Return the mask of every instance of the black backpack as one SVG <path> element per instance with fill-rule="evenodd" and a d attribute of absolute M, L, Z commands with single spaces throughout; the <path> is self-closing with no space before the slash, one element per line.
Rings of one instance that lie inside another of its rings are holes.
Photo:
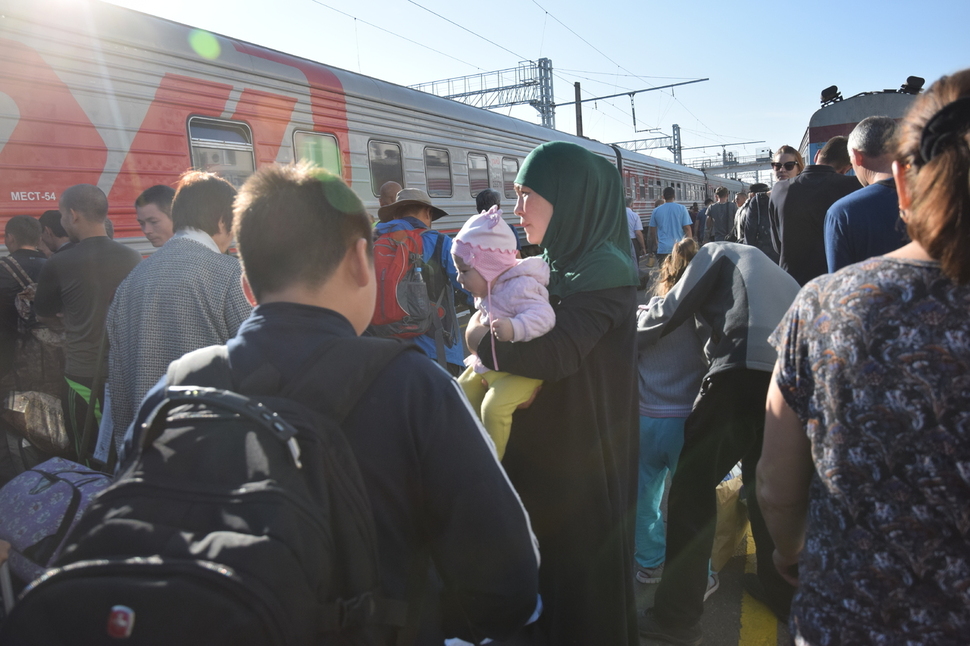
<path fill-rule="evenodd" d="M 382 369 L 410 344 L 392 340 L 353 338 L 329 342 L 312 355 L 296 381 L 279 392 L 279 374 L 266 365 L 236 386 L 224 345 L 195 351 L 170 365 L 165 399 L 144 423 L 139 447 L 115 483 L 98 496 L 69 534 L 55 568 L 29 586 L 0 631 L 1 644 L 166 644 L 220 646 L 323 644 L 386 644 L 413 641 L 420 603 L 385 599 L 381 592 L 373 514 L 355 457 L 339 425 Z M 325 416 L 301 404 L 301 400 L 331 414 Z M 233 385 L 251 398 L 227 391 Z M 198 387 L 193 384 L 221 386 L 226 390 Z"/>

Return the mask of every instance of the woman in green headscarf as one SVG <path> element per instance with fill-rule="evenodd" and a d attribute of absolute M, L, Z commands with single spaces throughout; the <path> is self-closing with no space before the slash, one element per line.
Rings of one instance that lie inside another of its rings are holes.
<path fill-rule="evenodd" d="M 528 155 L 516 179 L 516 210 L 530 242 L 540 245 L 551 268 L 550 296 L 558 318 L 554 330 L 530 342 L 494 344 L 503 370 L 545 381 L 530 407 L 516 411 L 503 464 L 529 512 L 541 550 L 540 587 L 545 609 L 538 622 L 526 629 L 520 640 L 535 644 L 638 645 L 632 577 L 633 536 L 630 521 L 635 504 L 638 446 L 635 326 L 636 274 L 631 258 L 620 174 L 611 163 L 575 144 L 556 142 L 541 145 Z M 492 357 L 490 341 L 481 327 L 469 330 L 469 342 L 489 368 Z"/>

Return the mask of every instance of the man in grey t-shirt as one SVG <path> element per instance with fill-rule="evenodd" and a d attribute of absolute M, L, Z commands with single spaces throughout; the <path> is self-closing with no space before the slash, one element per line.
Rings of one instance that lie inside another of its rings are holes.
<path fill-rule="evenodd" d="M 722 186 L 714 191 L 718 201 L 707 210 L 707 241 L 734 241 L 733 234 L 735 219 L 738 207 L 735 203 L 728 201 L 729 193 L 728 189 Z"/>
<path fill-rule="evenodd" d="M 62 227 L 77 245 L 51 257 L 41 270 L 34 303 L 37 316 L 43 318 L 61 316 L 66 333 L 65 350 L 65 392 L 62 400 L 67 428 L 72 440 L 73 458 L 84 458 L 77 455 L 89 403 L 96 399 L 96 421 L 100 418 L 102 390 L 94 383 L 100 357 L 108 307 L 119 284 L 142 259 L 137 252 L 108 238 L 105 229 L 108 206 L 106 195 L 96 186 L 81 183 L 64 190 L 59 203 Z"/>

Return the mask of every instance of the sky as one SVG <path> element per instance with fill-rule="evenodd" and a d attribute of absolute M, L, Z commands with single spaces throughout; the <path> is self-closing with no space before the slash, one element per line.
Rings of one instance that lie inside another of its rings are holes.
<path fill-rule="evenodd" d="M 482 0 L 474 2 L 437 0 L 109 0 L 116 4 L 405 86 L 514 67 L 524 60 L 552 59 L 556 103 L 572 102 L 575 82 L 580 81 L 585 99 L 704 78 L 709 81 L 635 95 L 633 110 L 628 96 L 583 104 L 584 135 L 608 143 L 670 135 L 674 123 L 680 125 L 684 160 L 720 154 L 723 147 L 741 157 L 786 144 L 797 147 L 824 88 L 836 84 L 845 98 L 863 92 L 898 88 L 913 74 L 931 81 L 970 65 L 970 0 L 886 0 L 882 2 L 719 0 Z M 556 129 L 575 134 L 575 107 L 565 105 L 556 110 Z M 538 124 L 540 115 L 528 105 L 498 111 Z M 660 148 L 647 154 L 671 160 L 671 153 Z"/>

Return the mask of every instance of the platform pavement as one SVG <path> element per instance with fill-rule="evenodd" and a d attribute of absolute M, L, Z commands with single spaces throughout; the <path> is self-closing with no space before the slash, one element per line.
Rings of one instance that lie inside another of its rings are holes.
<path fill-rule="evenodd" d="M 786 626 L 780 624 L 766 606 L 755 600 L 743 590 L 742 576 L 745 571 L 753 572 L 755 560 L 753 542 L 749 532 L 740 545 L 736 554 L 719 573 L 720 586 L 705 603 L 705 608 L 701 623 L 705 646 L 790 646 L 792 642 Z M 637 608 L 640 612 L 652 606 L 658 584 L 642 584 L 635 582 Z M 639 646 L 664 646 L 664 642 L 641 638 Z"/>

